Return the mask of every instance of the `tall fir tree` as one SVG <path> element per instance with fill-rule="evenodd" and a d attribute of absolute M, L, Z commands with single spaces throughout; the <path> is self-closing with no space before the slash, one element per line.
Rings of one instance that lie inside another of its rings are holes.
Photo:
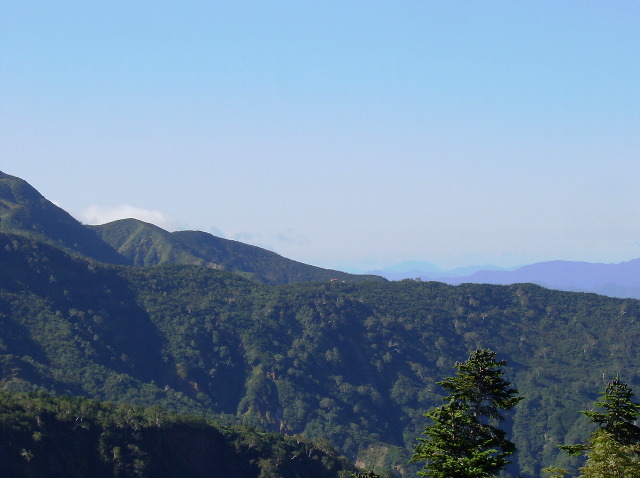
<path fill-rule="evenodd" d="M 591 434 L 587 443 L 574 445 L 563 445 L 559 447 L 571 455 L 578 456 L 584 453 L 587 459 L 584 466 L 580 468 L 580 478 L 612 478 L 616 477 L 635 478 L 640 478 L 640 428 L 635 423 L 640 416 L 640 404 L 633 402 L 634 392 L 617 377 L 607 385 L 601 395 L 601 399 L 594 404 L 604 411 L 582 411 L 598 428 Z"/>
<path fill-rule="evenodd" d="M 611 434 L 614 439 L 621 444 L 628 445 L 636 444 L 640 443 L 640 427 L 634 424 L 640 416 L 640 404 L 633 402 L 634 392 L 617 376 L 605 389 L 602 393 L 602 399 L 594 404 L 598 407 L 604 408 L 605 412 L 589 411 L 582 412 L 602 429 Z"/>
<path fill-rule="evenodd" d="M 623 444 L 616 440 L 614 435 L 602 429 L 598 429 L 591 436 L 589 442 L 589 448 L 586 452 L 587 459 L 585 465 L 580 468 L 580 478 L 640 478 L 640 458 L 638 454 L 640 447 L 636 444 Z"/>
<path fill-rule="evenodd" d="M 506 366 L 506 361 L 496 361 L 496 352 L 488 349 L 478 349 L 472 353 L 467 362 L 454 364 L 457 370 L 456 375 L 437 383 L 448 391 L 449 395 L 443 398 L 444 404 L 426 413 L 434 423 L 426 427 L 423 434 L 427 438 L 419 438 L 411 462 L 427 461 L 418 475 L 436 478 L 487 478 L 495 476 L 509 463 L 508 457 L 516 451 L 515 445 L 506 438 L 506 433 L 497 426 L 503 420 L 502 411 L 509 411 L 522 399 L 508 381 L 502 378 L 502 367 Z"/>

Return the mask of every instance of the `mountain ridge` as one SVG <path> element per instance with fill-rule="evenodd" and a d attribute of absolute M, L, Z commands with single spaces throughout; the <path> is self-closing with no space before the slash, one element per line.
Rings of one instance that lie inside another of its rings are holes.
<path fill-rule="evenodd" d="M 169 232 L 157 226 L 135 219 L 124 219 L 102 225 L 90 226 L 82 224 L 61 208 L 49 201 L 23 179 L 0 172 L 0 231 L 29 236 L 63 249 L 101 262 L 118 265 L 134 265 L 143 267 L 168 264 L 204 265 L 208 267 L 228 270 L 250 279 L 271 284 L 284 284 L 302 281 L 326 281 L 335 280 L 356 282 L 366 280 L 386 280 L 379 276 L 350 274 L 306 264 L 286 258 L 271 251 L 239 242 L 217 237 L 201 231 L 187 231 Z"/>
<path fill-rule="evenodd" d="M 431 281 L 438 281 L 453 285 L 468 283 L 502 284 L 531 283 L 558 290 L 581 292 L 592 292 L 613 297 L 640 299 L 640 259 L 614 264 L 593 263 L 559 260 L 536 263 L 508 269 L 491 266 L 467 266 L 445 271 L 430 263 L 418 261 L 360 274 L 351 274 L 336 270 L 326 269 L 285 258 L 271 251 L 239 242 L 217 237 L 201 231 L 183 231 L 169 232 L 157 226 L 135 219 L 123 219 L 100 225 L 83 225 L 64 210 L 48 200 L 24 180 L 0 171 L 0 231 L 30 235 L 61 248 L 102 262 L 121 265 L 151 266 L 169 263 L 199 265 L 228 270 L 247 278 L 270 284 L 284 284 L 302 281 L 328 281 L 333 280 L 357 282 L 365 280 L 398 280 L 418 278 Z M 402 270 L 411 265 L 412 271 Z"/>
<path fill-rule="evenodd" d="M 0 172 L 0 230 L 13 233 L 33 235 L 40 240 L 103 262 L 122 265 L 126 264 L 126 260 L 97 236 L 97 234 L 87 228 L 65 211 L 48 200 L 23 179 Z"/>
<path fill-rule="evenodd" d="M 130 218 L 114 221 L 103 225 L 87 226 L 108 244 L 129 260 L 135 266 L 153 266 L 167 264 L 201 265 L 215 269 L 227 270 L 251 279 L 274 285 L 308 281 L 326 281 L 335 280 L 355 282 L 366 280 L 385 280 L 379 276 L 369 275 L 356 275 L 334 270 L 325 269 L 285 258 L 277 253 L 237 241 L 221 238 L 202 231 L 181 231 L 169 232 L 157 226 L 135 219 Z"/>

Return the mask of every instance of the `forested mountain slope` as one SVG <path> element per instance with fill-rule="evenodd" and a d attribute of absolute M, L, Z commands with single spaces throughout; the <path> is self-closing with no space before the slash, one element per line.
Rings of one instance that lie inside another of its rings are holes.
<path fill-rule="evenodd" d="M 79 253 L 85 256 L 104 262 L 115 264 L 124 264 L 128 262 L 108 245 L 101 240 L 95 232 L 88 229 L 66 212 L 46 199 L 36 190 L 22 179 L 0 172 L 0 231 L 23 234 L 35 237 L 41 241 L 48 242 L 65 250 Z"/>
<path fill-rule="evenodd" d="M 224 427 L 200 418 L 174 415 L 157 406 L 144 409 L 126 404 L 117 405 L 86 399 L 63 397 L 57 398 L 41 394 L 15 394 L 0 391 L 0 476 L 14 478 L 95 477 L 209 478 L 213 476 L 241 478 L 256 478 L 276 475 L 283 478 L 328 478 L 347 477 L 355 468 L 346 459 L 338 457 L 333 449 L 299 438 L 288 438 L 278 434 L 269 434 L 247 427 Z"/>
<path fill-rule="evenodd" d="M 125 219 L 98 226 L 88 226 L 132 264 L 139 266 L 151 266 L 165 264 L 180 264 L 201 265 L 212 268 L 226 270 L 260 282 L 271 284 L 282 284 L 311 281 L 347 280 L 351 282 L 366 280 L 385 280 L 380 277 L 369 275 L 356 275 L 312 266 L 288 259 L 268 250 L 231 240 L 220 238 L 204 232 L 196 231 L 180 231 L 171 233 L 153 225 L 134 219 Z"/>
<path fill-rule="evenodd" d="M 505 424 L 520 450 L 515 457 L 522 476 L 540 476 L 540 469 L 552 463 L 566 465 L 568 458 L 557 452 L 556 444 L 575 441 L 589 432 L 579 411 L 590 406 L 606 380 L 619 372 L 632 387 L 639 387 L 640 308 L 636 300 L 618 300 L 590 294 L 550 291 L 537 286 L 450 285 L 420 281 L 344 283 L 328 282 L 275 286 L 259 284 L 230 273 L 201 266 L 170 265 L 145 268 L 106 265 L 70 255 L 32 238 L 2 234 L 0 240 L 0 357 L 3 388 L 14 390 L 43 390 L 146 405 L 162 404 L 176 411 L 201 414 L 311 438 L 325 437 L 351 458 L 370 465 L 394 467 L 406 472 L 408 455 L 425 424 L 422 412 L 438 404 L 441 391 L 434 383 L 451 374 L 453 362 L 465 359 L 476 347 L 490 347 L 511 364 L 506 373 L 525 398 L 518 406 L 513 420 Z"/>
<path fill-rule="evenodd" d="M 121 220 L 99 226 L 84 226 L 66 212 L 48 200 L 22 179 L 0 172 L 0 231 L 32 237 L 39 241 L 48 243 L 68 252 L 74 253 L 106 263 L 122 265 L 151 266 L 163 264 L 177 264 L 202 265 L 213 268 L 226 270 L 263 283 L 282 284 L 310 281 L 347 280 L 351 282 L 375 280 L 384 281 L 381 277 L 370 275 L 357 275 L 316 267 L 285 258 L 271 251 L 197 231 L 168 232 L 156 226 L 134 219 Z"/>

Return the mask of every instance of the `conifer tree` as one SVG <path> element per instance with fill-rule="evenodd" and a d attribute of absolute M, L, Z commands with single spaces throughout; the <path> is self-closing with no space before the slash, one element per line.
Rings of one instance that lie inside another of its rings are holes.
<path fill-rule="evenodd" d="M 426 427 L 423 434 L 427 438 L 419 438 L 411 462 L 426 461 L 424 468 L 417 474 L 434 478 L 487 478 L 495 476 L 509 463 L 508 458 L 516 449 L 514 444 L 506 438 L 506 433 L 497 426 L 503 419 L 502 412 L 510 410 L 521 400 L 516 389 L 511 387 L 509 382 L 502 378 L 505 361 L 496 361 L 496 352 L 487 349 L 478 349 L 472 353 L 469 359 L 463 363 L 456 363 L 456 375 L 437 383 L 450 392 L 443 400 L 444 404 L 426 413 L 427 417 L 434 421 L 432 425 Z"/>
<path fill-rule="evenodd" d="M 633 402 L 634 392 L 617 376 L 605 389 L 602 393 L 602 400 L 595 403 L 595 405 L 605 409 L 605 412 L 589 411 L 581 412 L 587 416 L 602 429 L 611 434 L 616 441 L 624 445 L 640 444 L 640 427 L 636 426 L 635 422 L 640 416 L 640 404 Z"/>
<path fill-rule="evenodd" d="M 637 444 L 624 445 L 617 441 L 612 434 L 602 429 L 598 429 L 591 436 L 589 442 L 589 448 L 586 452 L 587 460 L 584 466 L 580 468 L 580 478 L 640 478 L 640 462 L 638 454 L 640 450 Z"/>
<path fill-rule="evenodd" d="M 585 465 L 580 469 L 582 478 L 611 478 L 615 477 L 640 478 L 640 428 L 635 423 L 640 416 L 640 404 L 633 402 L 633 391 L 617 377 L 612 382 L 608 384 L 601 394 L 602 398 L 594 404 L 605 411 L 582 411 L 592 422 L 599 425 L 598 429 L 591 434 L 586 444 L 568 445 L 559 446 L 570 455 L 578 456 L 584 453 L 587 458 Z"/>

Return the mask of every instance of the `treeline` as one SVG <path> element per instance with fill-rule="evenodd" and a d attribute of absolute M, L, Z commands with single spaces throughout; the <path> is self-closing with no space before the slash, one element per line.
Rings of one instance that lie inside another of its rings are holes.
<path fill-rule="evenodd" d="M 354 467 L 327 443 L 319 444 L 297 437 L 286 437 L 280 434 L 265 433 L 248 427 L 224 427 L 200 418 L 175 415 L 157 406 L 142 408 L 124 404 L 111 404 L 83 398 L 58 397 L 42 394 L 17 394 L 0 391 L 0 476 L 17 478 L 28 477 L 133 477 L 151 477 L 166 478 L 226 476 L 240 478 L 278 477 L 287 478 L 330 478 L 349 476 Z"/>

